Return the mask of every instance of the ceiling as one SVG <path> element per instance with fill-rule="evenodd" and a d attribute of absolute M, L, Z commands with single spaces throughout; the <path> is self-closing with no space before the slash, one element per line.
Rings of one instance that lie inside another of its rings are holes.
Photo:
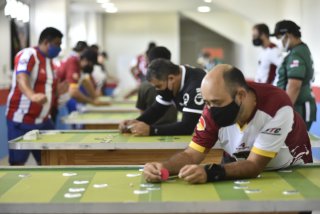
<path fill-rule="evenodd" d="M 193 11 L 197 11 L 197 7 L 206 5 L 211 7 L 211 11 L 219 9 L 212 3 L 207 3 L 202 0 L 110 0 L 110 2 L 114 3 L 117 8 L 119 13 L 132 13 L 155 12 L 172 12 Z M 98 12 L 104 12 L 104 10 L 96 0 L 71 0 L 71 4 L 70 7 L 71 11 L 76 12 L 74 11 L 82 12 L 87 11 L 87 12 L 91 11 Z"/>

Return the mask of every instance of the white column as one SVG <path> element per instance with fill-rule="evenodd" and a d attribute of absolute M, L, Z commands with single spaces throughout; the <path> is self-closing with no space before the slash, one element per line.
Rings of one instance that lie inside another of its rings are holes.
<path fill-rule="evenodd" d="M 10 24 L 10 20 L 9 18 L 4 16 L 4 11 L 2 8 L 0 11 L 0 27 L 1 31 L 0 48 L 0 54 L 1 58 L 0 63 L 0 89 L 3 88 L 8 88 L 11 82 L 10 81 L 9 77 L 11 72 L 10 73 L 11 67 L 10 61 L 11 55 L 11 51 Z"/>

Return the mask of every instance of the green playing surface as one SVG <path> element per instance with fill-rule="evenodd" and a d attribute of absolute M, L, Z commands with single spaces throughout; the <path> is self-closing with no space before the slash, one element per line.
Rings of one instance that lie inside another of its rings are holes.
<path fill-rule="evenodd" d="M 149 142 L 155 143 L 159 142 L 160 143 L 183 143 L 190 142 L 192 136 L 152 136 L 142 137 L 134 136 L 130 134 L 121 134 L 118 132 L 106 132 L 84 131 L 66 132 L 60 131 L 62 132 L 56 131 L 47 131 L 49 132 L 44 131 L 44 132 L 38 136 L 40 137 L 36 140 L 29 140 L 36 143 L 95 143 L 104 142 L 117 143 L 121 142 L 122 143 L 151 143 Z M 28 142 L 28 140 L 24 140 L 21 138 L 14 142 Z"/>
<path fill-rule="evenodd" d="M 294 168 L 289 172 L 266 172 L 262 173 L 260 178 L 250 179 L 248 184 L 243 184 L 240 186 L 247 186 L 246 190 L 255 189 L 259 189 L 259 193 L 248 193 L 243 189 L 235 189 L 236 184 L 232 181 L 227 181 L 197 185 L 191 185 L 181 180 L 173 180 L 159 184 L 154 184 L 148 187 L 143 186 L 145 183 L 140 171 L 136 168 L 97 168 L 93 167 L 73 168 L 43 168 L 25 169 L 21 168 L 15 169 L 0 169 L 0 203 L 32 203 L 61 203 L 118 202 L 152 202 L 156 201 L 169 202 L 204 202 L 232 200 L 273 201 L 282 200 L 303 200 L 307 199 L 320 200 L 320 191 L 319 166 L 310 166 L 306 167 Z M 70 188 L 83 188 L 84 191 L 79 194 L 77 198 L 69 198 L 65 197 L 66 193 L 74 194 Z M 85 184 L 74 184 L 74 181 L 89 181 Z M 284 194 L 284 191 L 294 191 L 298 192 L 290 195 Z M 65 173 L 76 173 L 76 175 L 67 177 L 62 174 Z M 102 188 L 96 188 L 96 185 L 106 184 L 109 186 Z M 136 191 L 144 191 L 143 194 L 136 194 Z"/>
<path fill-rule="evenodd" d="M 131 112 L 113 113 L 109 113 L 91 112 L 87 112 L 83 113 L 70 116 L 67 117 L 73 120 L 79 120 L 83 121 L 84 120 L 88 121 L 93 120 L 98 120 L 100 121 L 106 119 L 109 121 L 112 120 L 120 120 L 133 119 L 138 117 L 140 113 L 136 112 Z"/>
<path fill-rule="evenodd" d="M 123 100 L 119 99 L 115 99 L 108 96 L 103 96 L 99 97 L 100 102 L 101 101 L 108 102 L 117 103 L 126 102 L 131 103 L 129 102 L 134 103 L 135 103 L 137 99 L 137 96 L 133 96 L 128 99 Z"/>
<path fill-rule="evenodd" d="M 100 106 L 86 105 L 86 107 L 93 108 L 118 108 L 116 107 L 123 108 L 130 108 L 135 109 L 135 104 L 133 103 L 116 103 L 112 104 L 108 106 Z"/>

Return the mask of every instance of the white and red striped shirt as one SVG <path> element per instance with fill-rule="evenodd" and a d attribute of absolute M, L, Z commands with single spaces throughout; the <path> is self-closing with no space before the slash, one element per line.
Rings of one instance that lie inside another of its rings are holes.
<path fill-rule="evenodd" d="M 48 119 L 50 112 L 56 98 L 56 93 L 57 79 L 55 75 L 53 62 L 42 53 L 40 51 L 37 47 L 31 47 L 22 50 L 16 55 L 14 63 L 14 73 L 13 73 L 11 89 L 7 101 L 7 106 L 6 115 L 8 119 L 18 123 L 36 124 L 40 124 Z M 30 85 L 32 89 L 35 93 L 42 93 L 46 95 L 47 101 L 45 104 L 41 105 L 31 101 L 27 96 L 22 93 L 17 83 L 16 78 L 19 73 L 25 73 L 29 75 Z"/>

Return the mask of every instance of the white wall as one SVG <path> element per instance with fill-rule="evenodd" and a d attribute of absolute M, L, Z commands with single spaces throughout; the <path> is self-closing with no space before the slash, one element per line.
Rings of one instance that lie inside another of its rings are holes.
<path fill-rule="evenodd" d="M 9 87 L 11 83 L 9 78 L 11 71 L 10 65 L 11 52 L 10 54 L 11 49 L 10 28 L 10 22 L 9 18 L 4 16 L 4 10 L 0 10 L 0 26 L 1 32 L 0 47 L 0 54 L 1 58 L 0 63 L 0 88 L 7 88 Z"/>
<path fill-rule="evenodd" d="M 78 41 L 85 41 L 87 40 L 86 25 L 86 14 L 84 13 L 71 13 L 69 19 L 68 39 L 71 49 L 77 42 Z"/>
<path fill-rule="evenodd" d="M 320 42 L 319 38 L 320 34 L 320 22 L 319 24 L 320 16 L 320 1 L 316 0 L 309 0 L 307 1 L 303 1 L 302 8 L 301 26 L 302 28 L 302 39 L 308 44 L 313 56 L 315 71 L 316 75 L 315 84 L 320 87 Z"/>
<path fill-rule="evenodd" d="M 212 6 L 213 8 L 218 7 L 220 10 L 205 14 L 201 14 L 194 12 L 185 12 L 184 15 L 219 33 L 238 44 L 238 62 L 236 66 L 243 70 L 247 78 L 252 78 L 255 74 L 257 63 L 257 53 L 259 52 L 259 48 L 255 48 L 251 43 L 251 29 L 254 24 L 263 22 L 269 26 L 271 32 L 274 31 L 275 22 L 285 19 L 289 19 L 294 21 L 301 26 L 302 36 L 302 40 L 307 43 L 313 56 L 316 79 L 314 84 L 320 86 L 320 42 L 319 38 L 320 32 L 320 25 L 318 21 L 320 18 L 320 0 L 255 0 L 214 0 Z"/>
<path fill-rule="evenodd" d="M 102 13 L 86 12 L 73 12 L 69 14 L 69 21 L 68 38 L 71 49 L 79 40 L 85 41 L 90 45 L 94 44 L 98 44 L 103 50 L 104 36 L 104 16 Z"/>
<path fill-rule="evenodd" d="M 90 13 L 88 14 L 87 15 L 87 42 L 90 44 L 97 44 L 101 46 L 103 45 L 104 39 L 103 37 L 104 33 L 103 27 L 104 27 L 103 23 L 104 15 L 101 13 Z"/>
<path fill-rule="evenodd" d="M 319 24 L 320 16 L 320 1 L 316 0 L 284 0 L 283 14 L 282 18 L 290 19 L 296 22 L 301 28 L 302 35 L 302 39 L 309 47 L 313 56 L 315 72 L 315 80 L 314 85 L 320 86 L 320 42 L 319 38 L 320 32 L 320 22 Z"/>
<path fill-rule="evenodd" d="M 256 62 L 257 49 L 254 49 L 251 44 L 251 35 L 252 23 L 237 14 L 226 11 L 211 12 L 213 13 L 200 14 L 196 12 L 186 12 L 182 14 L 187 17 L 222 35 L 237 44 L 236 47 L 237 56 L 234 65 L 244 72 L 245 76 L 250 79 L 254 78 L 256 68 L 257 60 Z"/>
<path fill-rule="evenodd" d="M 109 52 L 109 70 L 112 72 L 116 71 L 118 75 L 125 82 L 121 83 L 125 87 L 132 87 L 134 81 L 129 73 L 129 66 L 132 59 L 145 51 L 149 42 L 153 41 L 160 45 L 166 46 L 172 52 L 172 61 L 179 64 L 179 57 L 180 59 L 179 50 L 179 17 L 177 13 L 159 13 L 135 14 L 129 13 L 131 14 L 116 14 L 106 15 L 104 24 L 105 36 L 104 48 Z"/>
<path fill-rule="evenodd" d="M 63 50 L 62 49 L 62 54 L 68 48 L 67 37 L 67 27 L 69 0 L 38 0 L 36 1 L 30 1 L 30 22 L 31 24 L 30 29 L 31 45 L 37 45 L 38 43 L 39 36 L 42 30 L 47 27 L 54 27 L 60 30 L 64 35 L 61 46 Z"/>

